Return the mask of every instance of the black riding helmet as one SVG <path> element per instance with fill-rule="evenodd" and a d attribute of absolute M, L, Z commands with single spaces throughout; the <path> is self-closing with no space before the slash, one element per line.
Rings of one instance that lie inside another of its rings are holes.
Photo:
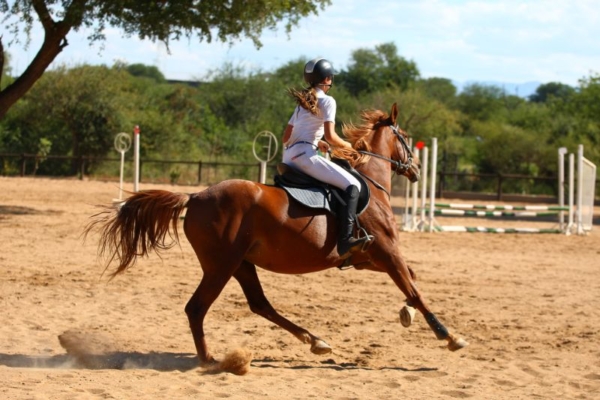
<path fill-rule="evenodd" d="M 306 63 L 304 70 L 304 80 L 312 86 L 315 86 L 323 81 L 326 77 L 333 77 L 337 73 L 334 69 L 332 65 L 328 60 L 321 58 L 316 58 Z"/>

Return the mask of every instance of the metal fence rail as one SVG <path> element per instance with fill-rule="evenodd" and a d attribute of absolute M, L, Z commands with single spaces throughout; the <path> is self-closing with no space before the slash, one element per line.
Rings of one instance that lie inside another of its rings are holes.
<path fill-rule="evenodd" d="M 549 202 L 555 202 L 557 194 L 557 177 L 537 177 L 529 175 L 452 173 L 439 171 L 438 176 L 438 184 L 436 189 L 438 197 L 474 198 L 504 201 L 518 201 L 520 197 L 536 196 L 538 200 L 547 197 Z M 239 178 L 259 181 L 261 163 L 208 162 L 207 161 L 140 159 L 140 181 L 195 185 L 208 185 L 232 178 Z M 106 179 L 118 179 L 120 159 L 108 157 L 74 156 L 50 155 L 44 157 L 34 154 L 0 153 L 0 175 L 9 176 L 57 176 L 56 171 L 61 171 L 60 176 L 77 176 L 82 180 L 85 176 Z M 267 183 L 271 183 L 276 170 L 276 164 L 268 165 Z M 126 179 L 132 179 L 133 173 L 130 161 L 125 168 Z M 596 181 L 596 199 L 600 199 L 600 180 Z"/>
<path fill-rule="evenodd" d="M 0 153 L 0 175 L 9 176 L 77 176 L 81 179 L 87 176 L 109 178 L 118 178 L 119 174 L 120 159 L 108 157 L 77 156 L 50 155 L 46 156 L 31 154 Z M 240 178 L 256 180 L 260 172 L 260 163 L 208 162 L 204 161 L 140 159 L 140 180 L 150 182 L 164 182 L 194 184 L 210 184 L 231 178 Z M 130 161 L 125 167 L 125 177 L 133 177 Z M 274 172 L 276 165 L 268 167 Z"/>

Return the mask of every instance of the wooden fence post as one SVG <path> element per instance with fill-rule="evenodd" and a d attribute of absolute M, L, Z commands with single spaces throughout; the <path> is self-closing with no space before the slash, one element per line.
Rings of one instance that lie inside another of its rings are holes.
<path fill-rule="evenodd" d="M 26 154 L 24 153 L 22 153 L 21 160 L 21 169 L 20 176 L 23 177 L 25 176 L 26 168 Z"/>
<path fill-rule="evenodd" d="M 197 184 L 199 185 L 201 184 L 202 168 L 202 163 L 201 159 L 198 163 L 198 175 Z"/>
<path fill-rule="evenodd" d="M 497 199 L 498 201 L 502 201 L 502 190 L 503 176 L 502 174 L 498 174 L 498 180 L 497 195 Z"/>
<path fill-rule="evenodd" d="M 85 161 L 83 155 L 80 155 L 79 158 L 79 167 L 80 175 L 79 179 L 82 180 L 83 180 L 84 176 L 85 165 Z"/>

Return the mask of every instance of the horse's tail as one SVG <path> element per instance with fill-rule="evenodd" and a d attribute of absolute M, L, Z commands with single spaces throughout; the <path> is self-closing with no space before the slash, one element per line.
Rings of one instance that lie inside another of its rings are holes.
<path fill-rule="evenodd" d="M 179 239 L 177 227 L 179 219 L 189 200 L 189 195 L 161 190 L 147 190 L 135 193 L 126 199 L 120 206 L 106 207 L 104 211 L 92 216 L 92 220 L 86 227 L 84 231 L 84 238 L 88 235 L 90 231 L 98 229 L 101 234 L 98 251 L 99 255 L 106 259 L 106 269 L 113 261 L 118 263 L 116 270 L 110 276 L 116 276 L 135 264 L 138 257 L 148 255 L 150 251 L 159 252 L 170 248 L 177 244 Z M 171 240 L 166 244 L 167 235 Z"/>

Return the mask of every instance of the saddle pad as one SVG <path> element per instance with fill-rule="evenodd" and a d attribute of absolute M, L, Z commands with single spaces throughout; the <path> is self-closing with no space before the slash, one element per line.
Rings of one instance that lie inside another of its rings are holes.
<path fill-rule="evenodd" d="M 327 196 L 326 190 L 322 187 L 298 188 L 283 186 L 282 188 L 293 198 L 302 204 L 312 208 L 324 209 L 332 213 L 334 213 L 330 207 L 330 202 Z"/>

